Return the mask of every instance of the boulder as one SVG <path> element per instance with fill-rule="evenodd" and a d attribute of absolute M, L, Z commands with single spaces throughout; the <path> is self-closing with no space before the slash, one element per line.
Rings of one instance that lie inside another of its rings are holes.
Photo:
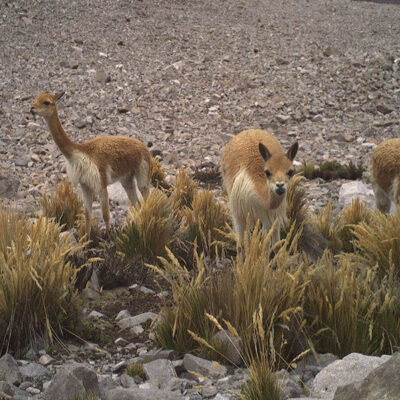
<path fill-rule="evenodd" d="M 15 195 L 19 187 L 19 182 L 18 180 L 0 175 L 0 198 L 13 198 Z"/>
<path fill-rule="evenodd" d="M 189 372 L 194 372 L 201 375 L 212 378 L 216 379 L 224 377 L 227 375 L 227 371 L 226 367 L 214 361 L 213 362 L 197 357 L 187 353 L 184 357 L 183 362 L 184 368 Z"/>
<path fill-rule="evenodd" d="M 158 359 L 160 360 L 155 360 L 147 363 L 143 365 L 143 369 L 146 375 L 149 380 L 158 382 L 159 384 L 163 384 L 167 382 L 172 378 L 178 377 L 177 376 L 175 369 L 171 361 L 164 359 Z"/>
<path fill-rule="evenodd" d="M 243 350 L 240 338 L 234 336 L 227 330 L 223 330 L 218 332 L 214 335 L 212 339 L 212 343 L 222 348 L 224 354 L 234 365 L 239 366 L 243 366 L 243 360 L 241 354 Z"/>
<path fill-rule="evenodd" d="M 360 181 L 352 181 L 343 184 L 340 189 L 339 193 L 339 197 L 338 206 L 342 209 L 347 207 L 351 205 L 352 201 L 359 197 L 360 202 L 365 202 L 369 208 L 375 208 L 375 199 L 371 184 L 366 184 Z"/>
<path fill-rule="evenodd" d="M 89 393 L 100 394 L 99 384 L 96 373 L 85 366 L 77 363 L 66 365 L 59 370 L 48 387 L 45 392 L 45 399 L 48 400 L 54 399 L 63 400 L 68 400 L 72 397 Z"/>
<path fill-rule="evenodd" d="M 346 385 L 338 388 L 335 393 L 334 400 L 351 400 L 355 399 L 372 400 L 379 400 L 383 399 L 388 400 L 400 400 L 400 353 L 396 353 L 389 360 L 373 370 L 364 380 Z"/>
<path fill-rule="evenodd" d="M 363 380 L 369 373 L 386 361 L 384 357 L 367 356 L 357 353 L 351 353 L 341 360 L 337 360 L 330 364 L 320 372 L 316 376 L 312 384 L 312 389 L 313 395 L 320 395 L 332 398 L 337 388 L 348 384 Z"/>
<path fill-rule="evenodd" d="M 5 381 L 12 385 L 19 385 L 22 381 L 22 376 L 18 366 L 17 362 L 10 354 L 6 353 L 5 355 L 0 358 L 0 381 Z"/>

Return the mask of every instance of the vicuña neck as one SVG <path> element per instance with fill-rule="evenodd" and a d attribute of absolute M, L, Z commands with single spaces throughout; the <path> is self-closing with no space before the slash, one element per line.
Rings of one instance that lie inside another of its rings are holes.
<path fill-rule="evenodd" d="M 64 156 L 68 159 L 72 156 L 73 150 L 75 149 L 76 145 L 68 136 L 65 132 L 58 117 L 57 113 L 48 118 L 45 118 L 52 136 L 55 142 Z"/>

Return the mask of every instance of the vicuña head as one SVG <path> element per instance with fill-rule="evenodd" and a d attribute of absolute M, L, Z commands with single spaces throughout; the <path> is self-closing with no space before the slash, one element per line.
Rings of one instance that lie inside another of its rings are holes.
<path fill-rule="evenodd" d="M 377 208 L 384 213 L 395 213 L 400 202 L 400 187 L 399 183 L 400 179 L 400 138 L 395 138 L 384 141 L 375 148 L 371 158 L 371 171 L 373 180 L 372 185 L 375 196 Z"/>
<path fill-rule="evenodd" d="M 227 190 L 229 207 L 232 213 L 234 228 L 240 243 L 243 241 L 243 237 L 246 227 L 246 221 L 248 217 L 251 229 L 255 224 L 259 218 L 264 230 L 269 230 L 276 219 L 282 224 L 286 217 L 286 195 L 288 183 L 294 172 L 292 162 L 298 150 L 298 145 L 296 141 L 285 154 L 276 138 L 265 131 L 259 130 L 247 130 L 240 133 L 229 142 L 223 150 L 221 167 L 224 184 Z M 275 230 L 273 237 L 273 243 L 279 239 L 279 231 Z"/>
<path fill-rule="evenodd" d="M 42 93 L 35 98 L 31 111 L 32 114 L 42 116 L 46 121 L 53 138 L 60 150 L 66 158 L 67 164 L 67 173 L 69 178 L 74 185 L 80 184 L 82 191 L 85 206 L 86 226 L 86 233 L 89 238 L 91 224 L 92 204 L 95 196 L 101 201 L 102 211 L 106 227 L 106 234 L 109 235 L 110 224 L 109 219 L 109 207 L 107 186 L 116 181 L 120 181 L 132 204 L 148 196 L 149 190 L 151 167 L 151 156 L 146 146 L 135 138 L 116 136 L 99 137 L 84 143 L 79 144 L 72 141 L 65 132 L 59 120 L 56 103 L 63 96 L 64 92 L 58 94 Z"/>

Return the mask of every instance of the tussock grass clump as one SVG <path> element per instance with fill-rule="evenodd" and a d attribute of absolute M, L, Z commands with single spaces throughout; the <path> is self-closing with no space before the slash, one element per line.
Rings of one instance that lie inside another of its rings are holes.
<path fill-rule="evenodd" d="M 331 352 L 341 357 L 353 352 L 378 355 L 383 354 L 390 354 L 400 345 L 400 288 L 394 277 L 395 265 L 391 264 L 389 274 L 383 280 L 379 276 L 377 268 L 360 269 L 352 260 L 348 254 L 340 257 L 337 267 L 333 262 L 332 257 L 326 254 L 320 266 L 309 274 L 310 283 L 308 287 L 305 311 L 309 320 L 310 332 L 314 333 L 313 340 L 318 352 Z"/>
<path fill-rule="evenodd" d="M 0 328 L 0 352 L 13 351 L 18 357 L 24 347 L 33 342 L 38 338 L 42 338 L 47 342 L 52 342 L 55 335 L 61 335 L 66 327 L 73 326 L 76 319 L 76 307 L 74 286 L 77 269 L 71 266 L 68 258 L 84 248 L 84 244 L 80 243 L 76 246 L 72 246 L 71 235 L 67 234 L 60 237 L 61 227 L 52 220 L 42 216 L 36 220 L 31 220 L 11 209 L 7 209 L 1 206 L 0 211 Z"/>
<path fill-rule="evenodd" d="M 165 180 L 166 176 L 165 170 L 164 169 L 158 159 L 154 157 L 152 157 L 151 162 L 151 182 L 154 187 L 158 187 L 159 186 L 164 187 L 166 184 Z"/>
<path fill-rule="evenodd" d="M 119 231 L 114 234 L 113 240 L 118 251 L 126 258 L 131 258 L 138 254 L 148 260 L 155 260 L 157 256 L 164 255 L 166 246 L 169 246 L 173 241 L 177 239 L 177 225 L 175 217 L 172 211 L 172 204 L 167 195 L 159 190 L 154 190 L 150 194 L 141 204 L 137 204 L 130 209 L 124 227 Z"/>
<path fill-rule="evenodd" d="M 334 252 L 334 253 L 339 252 L 342 248 L 342 244 L 340 239 L 338 235 L 338 222 L 337 218 L 334 214 L 333 206 L 332 203 L 328 203 L 326 207 L 320 210 L 317 216 L 314 216 L 312 222 L 317 232 L 321 234 L 328 242 L 328 248 Z"/>
<path fill-rule="evenodd" d="M 338 221 L 338 235 L 343 245 L 343 251 L 348 252 L 354 251 L 354 246 L 352 242 L 354 238 L 353 232 L 354 226 L 359 224 L 362 222 L 369 224 L 371 211 L 369 210 L 364 202 L 360 202 L 359 198 L 354 199 L 351 204 L 351 205 L 343 210 L 340 217 Z"/>
<path fill-rule="evenodd" d="M 83 203 L 73 189 L 71 184 L 67 178 L 65 181 L 61 182 L 57 185 L 55 193 L 50 195 L 44 194 L 41 200 L 41 205 L 44 217 L 54 218 L 56 222 L 63 226 L 62 230 L 69 230 L 73 228 L 78 218 L 83 212 Z"/>
<path fill-rule="evenodd" d="M 366 267 L 373 267 L 377 265 L 382 276 L 386 276 L 390 274 L 392 264 L 395 265 L 395 273 L 398 279 L 400 276 L 400 212 L 395 215 L 388 214 L 388 215 L 377 212 L 370 212 L 368 220 L 360 222 L 358 225 L 353 226 L 352 233 L 354 237 L 353 244 L 356 250 L 356 254 L 351 258 Z"/>
<path fill-rule="evenodd" d="M 169 254 L 168 259 L 161 259 L 162 268 L 152 267 L 171 284 L 174 305 L 164 312 L 164 318 L 157 328 L 157 337 L 160 344 L 181 352 L 199 347 L 188 331 L 209 342 L 216 329 L 206 317 L 206 313 L 219 316 L 234 327 L 243 341 L 246 359 L 250 360 L 256 345 L 253 340 L 252 326 L 254 313 L 261 307 L 265 317 L 263 321 L 265 331 L 271 334 L 267 340 L 269 344 L 268 357 L 272 363 L 278 363 L 278 349 L 283 358 L 293 350 L 289 347 L 295 342 L 288 338 L 300 329 L 298 322 L 302 320 L 301 315 L 301 306 L 304 296 L 305 283 L 301 280 L 305 266 L 296 250 L 297 238 L 293 238 L 291 231 L 280 247 L 270 248 L 272 229 L 268 234 L 261 231 L 257 225 L 253 232 L 250 240 L 245 240 L 242 254 L 237 256 L 234 262 L 233 269 L 222 272 L 213 272 L 211 267 L 204 261 L 204 257 L 196 256 L 195 268 L 192 274 L 184 268 L 173 255 Z"/>
<path fill-rule="evenodd" d="M 300 185 L 301 181 L 305 178 L 299 175 L 295 175 L 292 179 L 289 186 L 287 194 L 287 206 L 286 210 L 287 222 L 287 226 L 294 229 L 294 233 L 300 232 L 304 224 L 308 218 L 308 211 L 306 195 L 305 190 Z"/>
<path fill-rule="evenodd" d="M 185 207 L 191 207 L 194 198 L 198 190 L 199 183 L 191 179 L 183 169 L 180 169 L 173 187 L 173 190 L 171 195 L 171 199 L 173 206 L 173 208 L 179 215 Z"/>
<path fill-rule="evenodd" d="M 185 216 L 188 228 L 189 240 L 197 243 L 200 250 L 211 254 L 216 250 L 216 246 L 221 245 L 225 246 L 229 245 L 230 232 L 229 223 L 230 218 L 228 212 L 227 207 L 216 199 L 213 193 L 208 189 L 203 191 L 198 191 L 195 195 L 192 204 L 192 208 L 186 208 Z"/>

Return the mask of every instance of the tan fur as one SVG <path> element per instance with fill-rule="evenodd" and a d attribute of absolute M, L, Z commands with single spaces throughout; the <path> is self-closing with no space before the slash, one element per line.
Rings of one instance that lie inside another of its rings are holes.
<path fill-rule="evenodd" d="M 400 175 L 400 138 L 386 140 L 379 145 L 378 145 L 374 151 L 371 158 L 371 171 L 373 179 L 373 188 L 376 200 L 377 207 L 380 211 L 385 213 L 390 212 L 394 213 L 396 210 L 400 200 L 400 189 L 399 185 Z"/>
<path fill-rule="evenodd" d="M 35 98 L 31 111 L 35 115 L 43 116 L 55 141 L 67 161 L 67 173 L 73 184 L 80 184 L 82 190 L 85 207 L 86 223 L 86 233 L 89 238 L 92 207 L 92 203 L 95 196 L 101 201 L 103 216 L 106 226 L 107 236 L 109 232 L 109 212 L 107 186 L 117 181 L 121 182 L 132 204 L 134 204 L 143 197 L 148 197 L 151 171 L 151 156 L 146 146 L 138 139 L 118 136 L 99 137 L 81 144 L 75 143 L 68 137 L 61 125 L 57 111 L 56 102 L 63 94 L 52 95 L 48 93 L 42 93 Z"/>
<path fill-rule="evenodd" d="M 232 214 L 234 226 L 239 242 L 243 242 L 243 237 L 246 226 L 246 220 L 249 216 L 250 229 L 254 227 L 255 223 L 259 219 L 265 230 L 269 230 L 276 219 L 278 220 L 280 225 L 286 220 L 286 197 L 287 185 L 290 179 L 288 172 L 293 172 L 292 161 L 298 149 L 297 141 L 290 149 L 286 155 L 277 139 L 264 130 L 247 130 L 238 134 L 227 144 L 222 153 L 221 170 L 223 179 L 228 195 L 228 203 Z M 267 160 L 263 158 L 260 148 L 260 142 L 267 150 Z M 279 239 L 279 233 L 276 229 L 273 238 L 273 243 Z M 266 177 L 266 170 L 270 171 L 270 178 Z"/>

